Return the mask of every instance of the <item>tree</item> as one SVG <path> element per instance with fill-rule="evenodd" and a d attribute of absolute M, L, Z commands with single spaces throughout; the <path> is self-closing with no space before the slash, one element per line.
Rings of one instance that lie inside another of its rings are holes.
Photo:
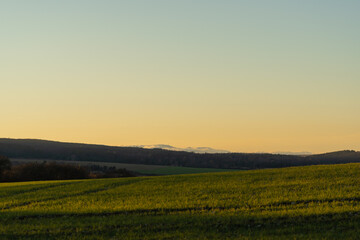
<path fill-rule="evenodd" d="M 9 159 L 10 158 L 8 158 L 4 156 L 0 156 L 0 177 L 1 177 L 4 170 L 9 170 L 11 167 L 11 163 Z"/>

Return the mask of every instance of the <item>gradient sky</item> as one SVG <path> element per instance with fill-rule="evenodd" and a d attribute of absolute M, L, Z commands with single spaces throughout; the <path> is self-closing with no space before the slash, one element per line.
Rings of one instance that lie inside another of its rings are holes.
<path fill-rule="evenodd" d="M 315 153 L 345 149 L 360 150 L 360 2 L 356 0 L 294 0 L 258 1 L 224 0 L 183 0 L 179 1 L 159 0 L 131 0 L 127 1 L 113 0 L 1 0 L 0 8 L 0 137 L 42 139 L 115 145 L 170 144 L 178 147 L 205 146 L 242 152 L 310 151 Z"/>

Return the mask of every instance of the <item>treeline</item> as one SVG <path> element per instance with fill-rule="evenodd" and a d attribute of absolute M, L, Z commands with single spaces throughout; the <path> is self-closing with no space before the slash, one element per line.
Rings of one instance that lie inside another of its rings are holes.
<path fill-rule="evenodd" d="M 1 178 L 2 182 L 9 182 L 28 181 L 51 180 L 60 180 L 81 179 L 85 179 L 90 178 L 90 173 L 84 168 L 79 166 L 69 165 L 66 164 L 62 165 L 54 163 L 28 163 L 11 167 L 10 169 L 4 171 Z"/>
<path fill-rule="evenodd" d="M 74 165 L 68 164 L 46 163 L 48 162 L 38 163 L 29 163 L 11 166 L 10 160 L 6 157 L 0 155 L 0 182 L 11 182 L 28 181 L 51 180 L 63 180 L 78 179 L 101 178 L 107 178 L 130 177 L 135 176 L 135 174 L 124 169 L 117 169 L 113 167 L 108 168 L 96 167 L 96 171 L 94 171 L 90 168 Z"/>
<path fill-rule="evenodd" d="M 99 145 L 67 143 L 39 140 L 18 139 L 0 139 L 0 155 L 5 155 L 11 158 L 46 159 L 84 161 L 125 163 L 136 164 L 163 165 L 189 167 L 210 168 L 243 169 L 276 168 L 285 167 L 324 164 L 332 164 L 354 162 L 360 162 L 360 153 L 353 151 L 345 151 L 320 155 L 300 156 L 273 154 L 224 153 L 214 154 L 200 154 L 187 152 L 163 150 L 164 149 L 146 149 L 134 147 L 115 147 Z"/>

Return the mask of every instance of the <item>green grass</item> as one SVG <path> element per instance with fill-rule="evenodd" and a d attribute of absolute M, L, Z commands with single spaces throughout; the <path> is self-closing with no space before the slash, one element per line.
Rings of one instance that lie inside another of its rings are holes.
<path fill-rule="evenodd" d="M 357 239 L 360 233 L 360 164 L 346 164 L 344 165 L 333 165 L 218 173 L 214 173 L 132 178 L 16 183 L 0 183 L 0 239 L 255 239 Z"/>
<path fill-rule="evenodd" d="M 226 169 L 206 168 L 201 168 L 181 167 L 174 167 L 170 166 L 168 167 L 164 167 L 148 170 L 141 170 L 138 172 L 145 174 L 164 175 L 168 175 L 187 174 L 205 173 L 218 172 L 226 172 L 239 171 L 241 170 Z"/>

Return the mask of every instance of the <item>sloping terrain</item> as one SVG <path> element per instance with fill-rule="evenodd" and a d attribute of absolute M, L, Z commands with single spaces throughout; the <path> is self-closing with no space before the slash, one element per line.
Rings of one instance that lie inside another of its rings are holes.
<path fill-rule="evenodd" d="M 345 163 L 360 162 L 360 152 L 352 151 L 345 151 L 316 155 L 302 156 L 262 153 L 223 153 L 203 154 L 188 152 L 176 151 L 172 151 L 161 149 L 147 149 L 135 147 L 117 147 L 100 145 L 58 142 L 32 139 L 10 139 L 2 138 L 0 141 L 0 155 L 6 156 L 12 159 L 32 159 L 80 161 L 91 162 L 107 162 L 131 164 L 173 166 L 180 167 L 203 168 L 234 169 L 246 170 L 251 169 L 274 168 L 326 164 L 338 164 Z"/>
<path fill-rule="evenodd" d="M 126 169 L 135 172 L 135 174 L 154 175 L 164 175 L 185 174 L 216 172 L 238 171 L 234 169 L 227 169 L 205 168 L 199 168 L 181 167 L 158 165 L 154 165 L 132 164 L 121 163 L 101 162 L 74 161 L 67 160 L 37 159 L 11 159 L 11 163 L 14 165 L 17 165 L 29 163 L 43 163 L 44 161 L 48 163 L 69 164 L 86 167 L 90 168 L 95 165 L 102 167 L 114 167 L 118 169 Z"/>
<path fill-rule="evenodd" d="M 38 182 L 8 183 L 0 183 L 0 239 L 215 239 L 257 238 L 262 239 L 297 239 L 358 238 L 360 231 L 360 164 L 316 166 L 220 173 L 134 178 Z"/>

